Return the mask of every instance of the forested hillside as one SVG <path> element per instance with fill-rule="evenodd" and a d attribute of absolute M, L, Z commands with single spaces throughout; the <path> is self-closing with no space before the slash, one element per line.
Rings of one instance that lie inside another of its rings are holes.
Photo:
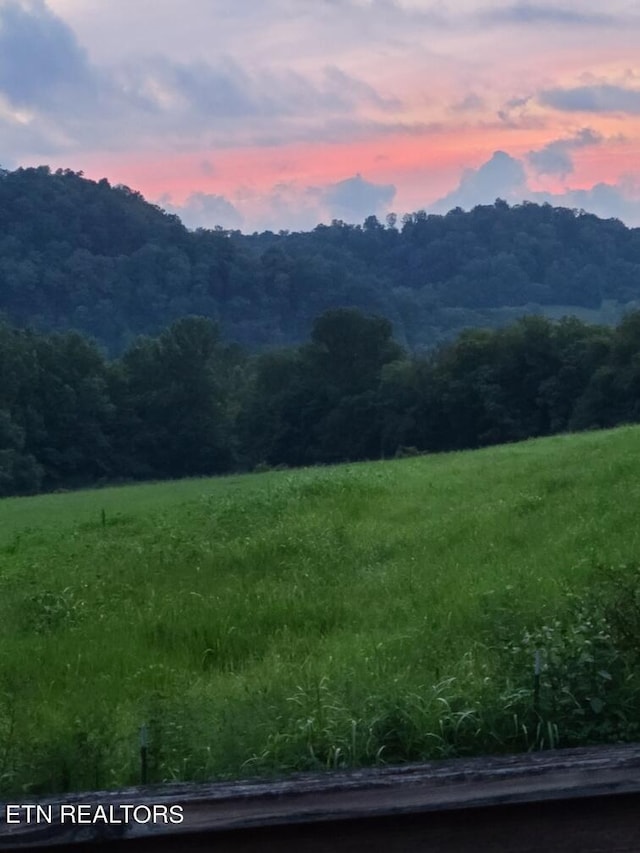
<path fill-rule="evenodd" d="M 253 348 L 300 343 L 310 332 L 314 318 L 327 309 L 350 306 L 390 319 L 396 339 L 410 349 L 430 347 L 469 326 L 501 325 L 521 312 L 553 311 L 553 305 L 598 311 L 604 301 L 615 318 L 619 307 L 640 300 L 640 229 L 627 229 L 619 220 L 601 220 L 591 214 L 529 203 L 512 207 L 501 201 L 466 212 L 456 209 L 443 216 L 418 213 L 382 224 L 372 215 L 361 226 L 335 221 L 306 233 L 244 235 L 219 229 L 190 232 L 180 222 L 126 187 L 111 187 L 106 179 L 94 183 L 69 170 L 52 172 L 43 166 L 0 172 L 0 309 L 12 324 L 50 330 L 73 329 L 92 336 L 113 355 L 120 354 L 139 333 L 156 334 L 172 322 L 190 313 L 217 321 L 226 339 Z"/>

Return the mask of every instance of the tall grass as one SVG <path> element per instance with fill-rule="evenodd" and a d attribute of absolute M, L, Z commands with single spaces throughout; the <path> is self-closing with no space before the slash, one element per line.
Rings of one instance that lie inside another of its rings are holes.
<path fill-rule="evenodd" d="M 640 530 L 636 520 L 640 488 L 640 430 L 625 428 L 613 431 L 558 437 L 470 453 L 63 494 L 0 501 L 0 793 L 49 792 L 128 785 L 139 781 L 138 730 L 143 723 L 149 730 L 149 772 L 151 781 L 221 778 L 636 738 L 640 707 L 635 664 L 640 629 L 634 620 Z M 541 649 L 543 668 L 539 704 L 533 707 L 534 649 Z"/>

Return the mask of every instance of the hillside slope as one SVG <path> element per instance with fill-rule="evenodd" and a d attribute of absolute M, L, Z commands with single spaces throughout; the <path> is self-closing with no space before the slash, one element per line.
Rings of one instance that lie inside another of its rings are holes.
<path fill-rule="evenodd" d="M 5 794 L 117 787 L 139 779 L 137 732 L 142 723 L 150 729 L 150 780 L 201 779 L 536 748 L 637 738 L 640 704 L 637 620 L 640 476 L 640 429 L 563 436 L 472 452 L 357 465 L 140 486 L 0 501 L 0 791 Z M 534 648 L 542 653 L 543 670 L 539 701 L 533 697 Z"/>
<path fill-rule="evenodd" d="M 0 172 L 0 309 L 12 322 L 50 329 L 73 329 L 92 335 L 113 353 L 121 352 L 134 335 L 155 333 L 173 321 L 190 313 L 218 320 L 226 337 L 254 348 L 300 342 L 307 336 L 313 319 L 327 309 L 350 305 L 392 320 L 397 340 L 413 348 L 431 346 L 468 326 L 500 326 L 524 313 L 594 312 L 589 319 L 615 322 L 625 307 L 640 300 L 640 229 L 627 229 L 619 220 L 602 220 L 583 212 L 527 203 L 510 208 L 504 201 L 466 213 L 457 208 L 444 216 L 417 213 L 404 217 L 401 229 L 381 225 L 373 215 L 360 227 L 338 222 L 305 233 L 244 235 L 221 230 L 188 232 L 180 222 L 126 187 L 111 187 L 105 178 L 97 183 L 67 169 L 52 173 L 45 167 Z"/>

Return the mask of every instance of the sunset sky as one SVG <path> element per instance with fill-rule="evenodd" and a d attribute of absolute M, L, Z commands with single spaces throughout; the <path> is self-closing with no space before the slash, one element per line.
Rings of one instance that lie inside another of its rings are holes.
<path fill-rule="evenodd" d="M 0 167 L 43 164 L 83 171 L 87 177 L 126 184 L 184 219 L 189 227 L 221 225 L 246 231 L 310 228 L 333 217 L 359 223 L 369 214 L 403 213 L 421 208 L 438 212 L 495 201 L 545 200 L 640 224 L 640 5 L 636 0 L 528 2 L 493 0 L 119 0 L 0 0 Z"/>

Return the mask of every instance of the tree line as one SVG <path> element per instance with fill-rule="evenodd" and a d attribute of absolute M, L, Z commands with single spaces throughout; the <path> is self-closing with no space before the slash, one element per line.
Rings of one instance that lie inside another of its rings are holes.
<path fill-rule="evenodd" d="M 532 315 L 499 330 L 469 330 L 426 355 L 411 355 L 393 339 L 391 322 L 351 309 L 332 309 L 316 317 L 307 343 L 254 354 L 224 340 L 217 325 L 205 317 L 187 317 L 176 322 L 156 337 L 140 337 L 119 358 L 109 359 L 96 343 L 76 332 L 43 332 L 0 323 L 0 494 L 6 496 L 124 481 L 218 474 L 274 466 L 298 466 L 384 458 L 410 453 L 448 451 L 522 440 L 531 437 L 640 421 L 640 313 L 631 313 L 615 328 L 586 324 L 572 317 L 556 322 Z"/>
<path fill-rule="evenodd" d="M 50 331 L 77 330 L 98 340 L 112 356 L 121 355 L 140 334 L 159 335 L 169 324 L 187 315 L 207 316 L 218 324 L 225 338 L 253 349 L 300 344 L 310 336 L 314 318 L 330 308 L 353 307 L 391 319 L 397 340 L 411 350 L 424 349 L 454 337 L 464 327 L 497 325 L 509 316 L 556 305 L 598 309 L 604 300 L 626 305 L 640 299 L 640 231 L 580 211 L 530 203 L 512 206 L 501 200 L 465 212 L 458 208 L 441 217 L 420 211 L 381 223 L 374 215 L 357 225 L 336 220 L 307 232 L 246 234 L 219 228 L 188 231 L 182 223 L 129 188 L 85 179 L 81 173 L 42 167 L 0 171 L 0 309 L 14 324 Z"/>

